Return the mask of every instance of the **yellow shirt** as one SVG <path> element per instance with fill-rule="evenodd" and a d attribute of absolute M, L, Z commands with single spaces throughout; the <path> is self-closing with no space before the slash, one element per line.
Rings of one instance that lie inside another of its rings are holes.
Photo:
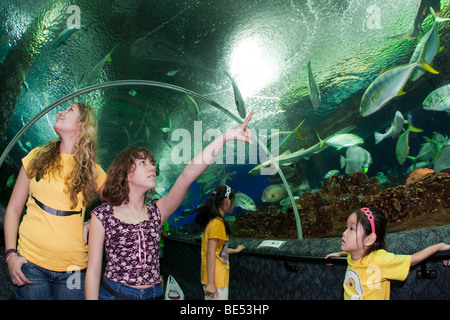
<path fill-rule="evenodd" d="M 390 300 L 390 280 L 395 280 L 404 281 L 408 275 L 410 267 L 411 255 L 396 255 L 381 249 L 373 252 L 362 258 L 356 261 L 352 261 L 350 253 L 347 257 L 348 265 L 343 285 L 344 289 L 344 300 Z"/>
<path fill-rule="evenodd" d="M 72 203 L 69 194 L 63 191 L 67 189 L 63 178 L 68 175 L 72 169 L 75 162 L 71 154 L 61 154 L 63 164 L 62 173 L 47 174 L 36 182 L 36 177 L 30 180 L 29 193 L 27 204 L 27 209 L 19 228 L 18 249 L 21 255 L 34 264 L 49 270 L 63 272 L 75 266 L 82 270 L 87 267 L 87 246 L 83 242 L 83 228 L 85 209 L 82 203 L 83 195 L 79 194 L 77 207 L 71 208 Z M 82 214 L 75 214 L 67 216 L 58 216 L 48 213 L 40 208 L 31 196 L 33 196 L 42 203 L 49 207 L 59 210 L 68 211 L 78 211 L 82 210 Z M 97 190 L 101 187 L 106 179 L 106 175 L 103 169 L 97 163 Z M 26 171 L 31 161 L 36 155 L 40 148 L 35 148 L 21 161 Z"/>
<path fill-rule="evenodd" d="M 228 247 L 228 241 L 229 237 L 226 233 L 225 226 L 222 220 L 215 218 L 209 222 L 202 235 L 201 258 L 201 283 L 207 286 L 208 282 L 206 260 L 209 239 L 219 239 L 215 255 L 215 282 L 216 288 L 223 288 L 228 287 L 229 281 L 229 270 Z"/>

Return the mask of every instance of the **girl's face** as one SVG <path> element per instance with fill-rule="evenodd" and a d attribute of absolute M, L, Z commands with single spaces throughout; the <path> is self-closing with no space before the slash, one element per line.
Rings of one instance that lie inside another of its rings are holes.
<path fill-rule="evenodd" d="M 80 126 L 79 128 L 81 114 L 79 108 L 76 104 L 72 104 L 74 105 L 69 106 L 66 110 L 58 112 L 58 116 L 54 125 L 54 130 L 60 135 L 63 133 L 80 133 Z"/>
<path fill-rule="evenodd" d="M 154 166 L 152 162 L 148 159 L 135 159 L 134 162 L 135 166 L 135 170 L 128 173 L 128 181 L 130 188 L 133 186 L 143 188 L 147 190 L 154 189 L 156 184 L 156 171 Z"/>
<path fill-rule="evenodd" d="M 234 206 L 234 200 L 232 200 L 229 198 L 224 198 L 222 202 L 222 207 L 224 214 L 227 213 L 232 213 Z"/>
<path fill-rule="evenodd" d="M 341 241 L 341 249 L 352 254 L 352 257 L 364 254 L 366 247 L 364 244 L 365 233 L 361 224 L 357 224 L 357 217 L 356 213 L 352 213 L 348 218 L 347 223 L 347 227 L 343 234 Z"/>

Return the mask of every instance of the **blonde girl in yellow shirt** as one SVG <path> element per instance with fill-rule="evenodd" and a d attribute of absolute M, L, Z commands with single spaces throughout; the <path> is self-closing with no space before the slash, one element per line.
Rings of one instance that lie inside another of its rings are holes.
<path fill-rule="evenodd" d="M 97 162 L 97 121 L 93 108 L 81 102 L 70 105 L 65 111 L 59 111 L 53 128 L 59 137 L 43 146 L 33 149 L 22 161 L 22 165 L 6 210 L 4 224 L 6 259 L 11 279 L 16 289 L 16 298 L 21 299 L 36 299 L 40 300 L 55 299 L 84 299 L 84 275 L 81 271 L 87 267 L 87 230 L 89 225 L 84 223 L 85 208 L 97 193 L 101 194 L 101 188 L 106 178 L 106 174 Z M 21 214 L 26 203 L 26 213 L 20 223 Z"/>
<path fill-rule="evenodd" d="M 218 185 L 210 195 L 206 202 L 199 208 L 195 221 L 202 229 L 201 262 L 201 282 L 202 282 L 206 300 L 228 300 L 229 271 L 229 262 L 228 255 L 242 251 L 245 247 L 241 244 L 235 249 L 228 248 L 228 244 L 230 229 L 228 224 L 224 217 L 226 213 L 231 213 L 234 207 L 234 203 L 235 193 L 228 185 Z"/>
<path fill-rule="evenodd" d="M 397 280 L 404 281 L 408 275 L 410 267 L 419 263 L 438 251 L 449 250 L 450 246 L 444 243 L 440 243 L 426 248 L 412 255 L 398 255 L 385 251 L 385 245 L 384 238 L 386 231 L 386 219 L 383 213 L 374 208 L 370 208 L 365 207 L 352 212 L 347 221 L 347 227 L 342 236 L 341 245 L 342 252 L 334 253 L 327 255 L 326 258 L 334 256 L 346 256 L 348 264 L 344 281 L 344 299 L 349 300 L 390 300 L 390 280 Z M 447 261 L 443 263 L 447 266 Z"/>

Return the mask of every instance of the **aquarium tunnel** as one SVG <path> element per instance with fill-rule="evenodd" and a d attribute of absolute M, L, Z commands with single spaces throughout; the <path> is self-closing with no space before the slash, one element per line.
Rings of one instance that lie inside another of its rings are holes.
<path fill-rule="evenodd" d="M 229 247 L 245 244 L 246 250 L 230 256 L 230 300 L 340 300 L 347 262 L 345 258 L 324 259 L 328 253 L 340 251 L 341 238 L 352 210 L 371 206 L 384 212 L 387 222 L 386 246 L 389 252 L 408 255 L 440 242 L 450 243 L 450 23 L 450 0 L 444 0 L 327 0 L 277 1 L 265 0 L 129 1 L 12 0 L 0 2 L 0 265 L 0 300 L 10 299 L 15 295 L 4 257 L 4 216 L 23 158 L 32 150 L 57 137 L 53 128 L 58 112 L 79 101 L 93 106 L 98 120 L 98 161 L 105 172 L 117 154 L 131 146 L 147 147 L 154 155 L 158 174 L 152 200 L 165 196 L 188 161 L 220 133 L 243 122 L 251 111 L 252 144 L 228 142 L 215 160 L 191 186 L 182 204 L 168 219 L 169 234 L 161 261 L 161 275 L 175 277 L 187 299 L 202 300 L 203 294 L 200 279 L 200 249 L 201 229 L 194 221 L 198 209 L 217 185 L 226 184 L 236 192 L 233 212 L 224 216 L 231 229 Z M 411 268 L 406 281 L 392 281 L 391 300 L 432 300 L 450 298 L 450 268 L 443 266 L 442 259 L 450 259 L 450 252 L 444 251 Z M 88 212 L 100 204 L 98 200 L 88 207 Z"/>

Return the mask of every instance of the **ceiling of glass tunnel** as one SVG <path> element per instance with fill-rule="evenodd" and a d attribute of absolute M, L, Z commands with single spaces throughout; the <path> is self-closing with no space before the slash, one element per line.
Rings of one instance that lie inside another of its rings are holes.
<path fill-rule="evenodd" d="M 373 143 L 373 131 L 384 131 L 391 123 L 396 109 L 405 115 L 420 106 L 428 93 L 449 81 L 448 49 L 438 54 L 433 65 L 440 73 L 436 75 L 428 73 L 406 87 L 408 94 L 395 99 L 374 115 L 362 117 L 358 111 L 363 93 L 383 69 L 408 63 L 419 38 L 403 39 L 394 36 L 408 32 L 413 26 L 418 2 L 432 5 L 437 1 L 385 0 L 357 0 L 283 1 L 263 0 L 133 1 L 129 0 L 31 1 L 3 1 L 0 5 L 0 59 L 3 64 L 12 59 L 22 73 L 21 90 L 15 96 L 15 108 L 11 118 L 4 120 L 8 125 L 2 149 L 21 128 L 40 111 L 58 99 L 90 84 L 129 79 L 148 80 L 172 84 L 195 92 L 216 102 L 240 118 L 235 102 L 232 80 L 237 85 L 244 101 L 247 114 L 254 109 L 251 127 L 258 136 L 273 129 L 284 131 L 292 130 L 305 120 L 298 131 L 303 139 L 291 138 L 286 148 L 292 151 L 312 146 L 318 142 L 317 132 L 322 139 L 348 126 L 355 126 L 352 132 Z M 194 127 L 200 125 L 202 135 L 209 129 L 225 130 L 235 125 L 237 121 L 201 99 L 163 88 L 136 86 L 123 86 L 97 90 L 78 98 L 94 106 L 99 117 L 99 160 L 106 169 L 114 156 L 127 146 L 138 144 L 150 148 L 155 154 L 161 173 L 157 191 L 163 193 L 184 166 L 174 164 L 172 151 L 178 142 L 174 140 L 174 129 L 188 129 L 194 145 Z M 42 118 L 26 132 L 11 153 L 12 159 L 19 164 L 26 151 L 54 137 L 53 124 L 58 110 L 68 105 L 64 104 Z M 320 89 L 322 103 L 318 109 L 313 106 L 308 89 L 308 61 Z M 327 148 L 316 162 L 321 163 L 320 176 L 333 167 L 327 161 L 340 161 L 335 148 Z M 448 47 L 450 23 L 439 23 L 440 46 Z M 82 26 L 63 41 L 58 39 L 62 32 L 77 23 Z M 440 1 L 440 17 L 450 16 L 449 1 Z M 433 25 L 433 15 L 427 14 L 423 21 L 421 35 Z M 25 53 L 18 58 L 10 56 L 17 46 Z M 249 174 L 231 178 L 234 183 L 240 179 L 251 179 Z"/>

